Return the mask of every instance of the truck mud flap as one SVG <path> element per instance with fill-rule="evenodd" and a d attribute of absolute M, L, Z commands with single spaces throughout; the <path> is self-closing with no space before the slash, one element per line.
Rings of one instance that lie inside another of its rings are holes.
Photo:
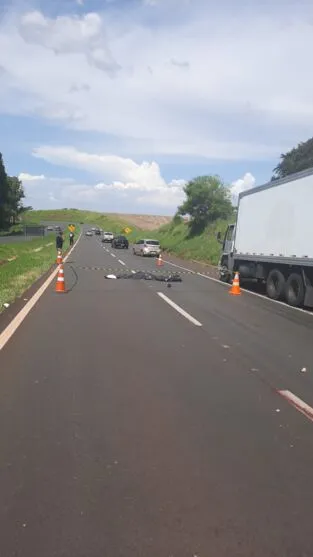
<path fill-rule="evenodd" d="M 304 269 L 302 269 L 302 275 L 305 288 L 304 306 L 312 308 L 313 306 L 313 288 L 312 283 L 310 279 L 306 273 Z"/>

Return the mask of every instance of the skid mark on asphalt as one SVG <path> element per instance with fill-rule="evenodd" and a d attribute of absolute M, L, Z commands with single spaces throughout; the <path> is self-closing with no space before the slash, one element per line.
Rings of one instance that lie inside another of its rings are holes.
<path fill-rule="evenodd" d="M 201 323 L 188 313 L 182 308 L 165 295 L 161 292 L 157 292 L 157 295 L 180 314 L 196 326 L 201 327 L 202 325 Z"/>

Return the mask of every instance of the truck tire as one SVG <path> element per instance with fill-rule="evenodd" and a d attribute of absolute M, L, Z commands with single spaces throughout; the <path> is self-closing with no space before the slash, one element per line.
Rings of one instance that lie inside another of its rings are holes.
<path fill-rule="evenodd" d="M 297 307 L 303 305 L 305 293 L 304 283 L 301 275 L 297 273 L 292 273 L 288 278 L 286 283 L 285 290 L 285 295 L 287 303 L 292 306 Z"/>
<path fill-rule="evenodd" d="M 267 277 L 266 288 L 267 293 L 268 297 L 274 300 L 278 300 L 282 299 L 285 293 L 285 282 L 286 284 L 285 278 L 282 272 L 277 269 L 272 269 Z"/>
<path fill-rule="evenodd" d="M 222 282 L 226 283 L 230 283 L 231 281 L 231 276 L 229 272 L 228 267 L 225 265 L 223 265 L 222 268 L 219 273 L 219 280 Z"/>

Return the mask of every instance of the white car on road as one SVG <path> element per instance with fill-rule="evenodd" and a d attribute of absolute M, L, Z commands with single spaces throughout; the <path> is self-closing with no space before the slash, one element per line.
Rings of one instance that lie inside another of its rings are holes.
<path fill-rule="evenodd" d="M 104 243 L 109 242 L 107 243 L 111 243 L 114 237 L 114 234 L 111 232 L 105 232 L 103 233 L 102 242 Z"/>
<path fill-rule="evenodd" d="M 161 250 L 160 244 L 158 240 L 148 239 L 141 239 L 136 242 L 133 247 L 133 251 L 134 255 L 149 256 L 159 257 Z"/>

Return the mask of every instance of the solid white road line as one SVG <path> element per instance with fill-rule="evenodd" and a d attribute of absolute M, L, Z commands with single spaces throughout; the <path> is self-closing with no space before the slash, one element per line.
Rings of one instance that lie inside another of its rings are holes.
<path fill-rule="evenodd" d="M 199 276 L 220 284 L 225 286 L 230 287 L 230 284 L 226 283 L 223 282 L 218 279 L 216 279 L 213 277 L 208 276 L 203 274 L 199 272 L 195 273 Z M 243 290 L 242 286 L 241 289 L 242 290 Z"/>
<path fill-rule="evenodd" d="M 304 415 L 311 421 L 313 421 L 313 408 L 306 403 L 301 399 L 288 390 L 280 390 L 277 392 L 295 408 Z"/>
<path fill-rule="evenodd" d="M 245 288 L 241 287 L 241 290 L 252 296 L 258 297 L 271 303 L 278 304 L 290 310 L 294 310 L 299 312 L 304 313 L 313 317 L 313 312 L 301 308 L 289 306 L 288 304 L 278 300 L 274 300 L 264 295 L 252 291 Z M 218 279 L 203 274 L 173 263 L 169 261 L 164 261 L 168 264 L 186 271 L 188 271 L 192 274 L 206 279 L 219 284 L 225 287 L 230 287 L 230 284 L 222 282 Z"/>
<path fill-rule="evenodd" d="M 290 310 L 295 310 L 299 312 L 304 313 L 313 317 L 313 312 L 308 310 L 302 309 L 303 308 L 289 306 L 287 303 L 269 298 L 264 294 L 263 295 L 256 292 L 254 292 L 245 288 L 241 287 L 242 291 L 247 293 L 248 294 L 262 299 L 271 303 L 279 304 L 280 305 Z M 196 274 L 211 281 L 216 282 L 224 286 L 229 287 L 230 287 L 230 284 L 221 281 L 212 277 L 204 275 L 198 272 Z"/>
<path fill-rule="evenodd" d="M 196 274 L 195 271 L 193 271 L 189 269 L 182 266 L 178 265 L 166 260 L 163 260 L 165 263 L 181 269 L 189 272 L 192 274 Z"/>
<path fill-rule="evenodd" d="M 43 284 L 9 324 L 0 335 L 0 350 L 2 350 L 6 344 L 26 317 L 31 310 L 54 279 L 58 272 L 58 266 L 51 274 Z M 82 235 L 81 233 L 77 241 L 68 253 L 64 259 L 65 263 L 77 245 Z"/>
<path fill-rule="evenodd" d="M 121 265 L 125 266 L 126 265 L 122 260 L 118 259 L 118 261 Z"/>
<path fill-rule="evenodd" d="M 202 324 L 188 313 L 169 298 L 161 292 L 157 292 L 158 296 L 161 298 L 169 305 L 188 320 L 196 326 L 202 327 Z"/>

